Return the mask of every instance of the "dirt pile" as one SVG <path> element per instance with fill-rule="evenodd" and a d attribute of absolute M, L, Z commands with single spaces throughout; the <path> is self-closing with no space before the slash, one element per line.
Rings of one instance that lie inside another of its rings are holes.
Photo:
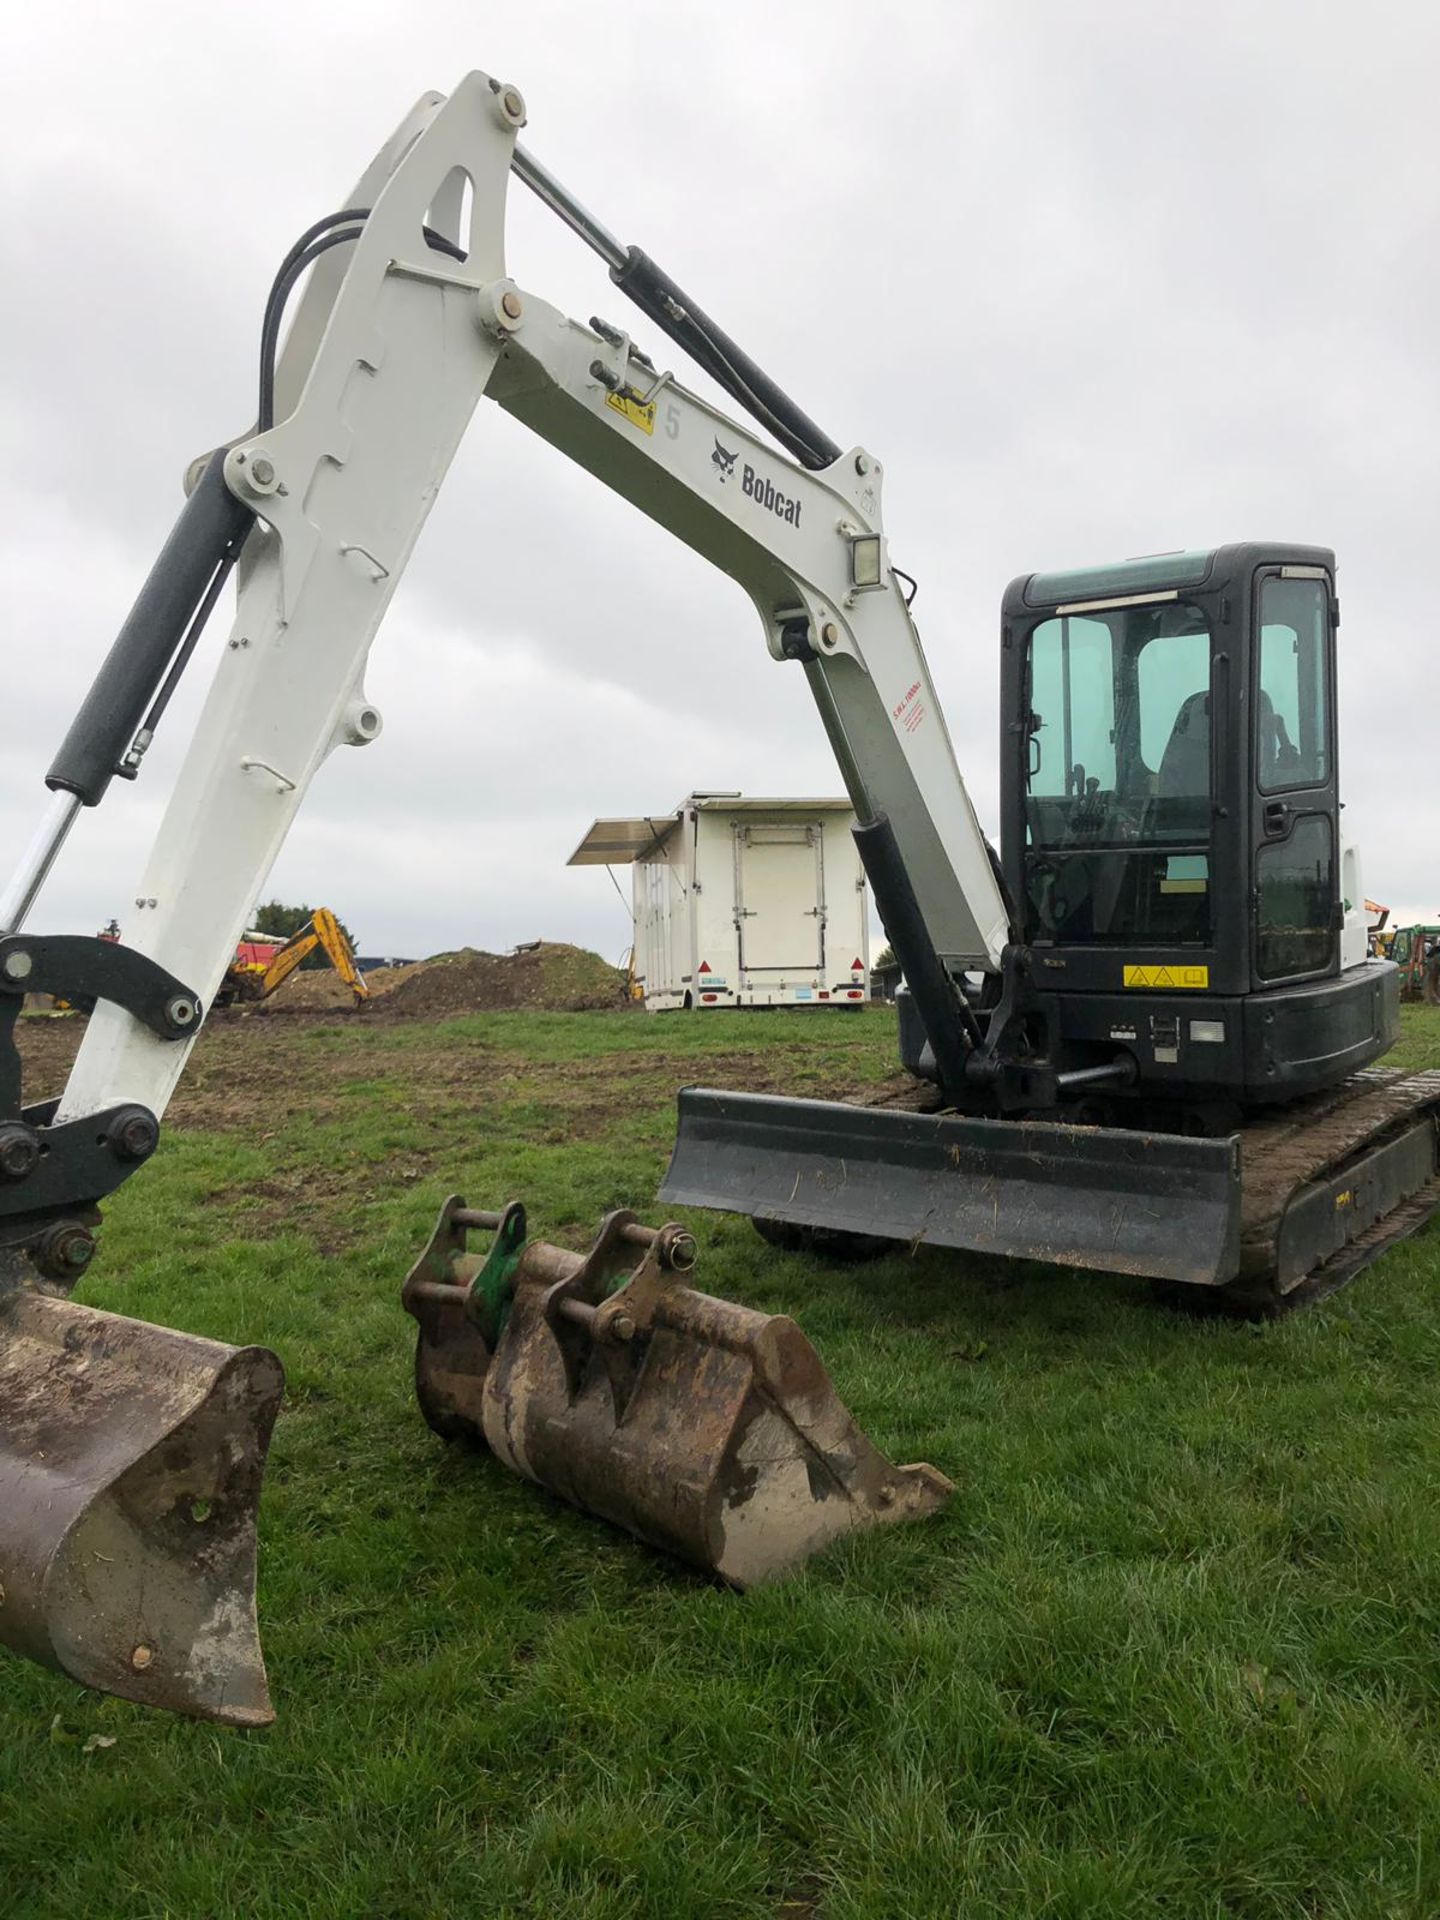
<path fill-rule="evenodd" d="M 501 956 L 467 949 L 416 966 L 383 995 L 387 1006 L 397 1012 L 426 1016 L 497 1010 L 581 1011 L 626 1005 L 624 974 L 596 954 L 566 944 L 542 942 L 527 950 Z"/>
<path fill-rule="evenodd" d="M 503 956 L 467 948 L 402 967 L 372 970 L 365 975 L 371 997 L 359 1010 L 362 1016 L 372 1010 L 406 1016 L 431 1017 L 500 1010 L 580 1011 L 628 1006 L 624 974 L 597 954 L 562 943 L 541 943 Z M 245 1016 L 306 1012 L 346 1011 L 356 1008 L 352 993 L 329 968 L 297 971 L 268 1001 L 240 1009 Z"/>
<path fill-rule="evenodd" d="M 327 967 L 323 969 L 299 969 L 257 1010 L 310 1009 L 320 1010 L 347 1008 L 355 1004 L 351 991 L 333 970 Z M 382 996 L 427 963 L 422 962 L 409 966 L 373 969 L 364 976 L 372 998 Z"/>

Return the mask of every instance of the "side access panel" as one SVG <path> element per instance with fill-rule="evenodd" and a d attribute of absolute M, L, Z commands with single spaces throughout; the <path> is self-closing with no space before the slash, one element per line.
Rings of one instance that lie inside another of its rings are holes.
<path fill-rule="evenodd" d="M 690 1088 L 680 1091 L 677 1139 L 659 1197 L 670 1205 L 698 1206 L 798 1224 L 1200 1285 L 1226 1285 L 1239 1271 L 1241 1199 L 1238 1141 L 1042 1123 L 1001 1121 Z"/>

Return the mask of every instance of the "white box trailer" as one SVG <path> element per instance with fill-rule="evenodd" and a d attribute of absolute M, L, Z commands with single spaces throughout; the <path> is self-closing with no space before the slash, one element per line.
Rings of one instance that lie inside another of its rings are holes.
<path fill-rule="evenodd" d="M 864 874 L 851 833 L 855 818 L 848 799 L 746 798 L 737 793 L 695 793 L 665 815 L 595 820 L 568 864 L 633 865 L 634 971 L 648 1010 L 794 1005 L 857 1008 L 869 997 L 869 899 Z"/>

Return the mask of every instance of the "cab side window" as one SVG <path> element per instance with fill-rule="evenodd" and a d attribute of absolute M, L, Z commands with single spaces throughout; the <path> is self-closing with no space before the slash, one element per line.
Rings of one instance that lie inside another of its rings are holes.
<path fill-rule="evenodd" d="M 1258 782 L 1263 792 L 1324 786 L 1330 778 L 1330 697 L 1327 671 L 1329 603 L 1324 581 L 1271 577 L 1261 583 L 1258 711 L 1256 733 Z"/>

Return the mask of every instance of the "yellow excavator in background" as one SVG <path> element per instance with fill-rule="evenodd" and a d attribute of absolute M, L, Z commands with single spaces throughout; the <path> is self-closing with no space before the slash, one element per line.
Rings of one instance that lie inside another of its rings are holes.
<path fill-rule="evenodd" d="M 331 909 L 316 908 L 309 921 L 283 942 L 259 933 L 246 933 L 237 946 L 235 956 L 217 994 L 217 1005 L 263 1000 L 273 994 L 317 948 L 322 950 L 359 1005 L 369 997 L 369 988 L 357 967 L 351 942 Z"/>
<path fill-rule="evenodd" d="M 369 998 L 369 988 L 357 966 L 353 946 L 332 910 L 318 907 L 307 922 L 287 939 L 251 929 L 242 935 L 215 998 L 217 1007 L 267 999 L 319 947 L 353 994 L 357 1007 Z M 55 1012 L 93 1012 L 95 997 L 82 995 L 69 998 L 55 996 L 50 1004 Z M 113 918 L 97 937 L 108 943 L 120 943 L 119 923 Z"/>
<path fill-rule="evenodd" d="M 1367 919 L 1367 946 L 1371 958 L 1389 959 L 1396 937 L 1396 929 L 1388 925 L 1390 908 L 1367 898 L 1363 903 Z"/>

